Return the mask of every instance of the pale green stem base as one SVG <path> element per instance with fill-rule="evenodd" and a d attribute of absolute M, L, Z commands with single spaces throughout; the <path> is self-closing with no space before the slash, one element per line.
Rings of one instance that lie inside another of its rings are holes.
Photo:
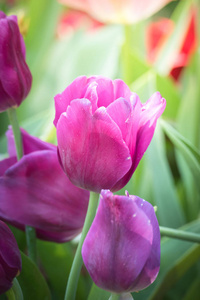
<path fill-rule="evenodd" d="M 73 262 L 68 280 L 68 284 L 67 284 L 65 296 L 64 300 L 74 300 L 76 295 L 76 291 L 79 277 L 83 262 L 81 252 L 82 246 L 88 231 L 92 223 L 95 216 L 98 205 L 99 194 L 91 192 L 90 193 L 90 198 L 87 213 L 84 224 L 81 237 L 79 243 Z"/>
<path fill-rule="evenodd" d="M 196 243 L 200 243 L 200 235 L 195 233 L 179 230 L 174 229 L 160 226 L 160 230 L 161 236 L 164 236 L 172 238 L 179 239 L 187 241 Z"/>
<path fill-rule="evenodd" d="M 110 300 L 133 300 L 133 298 L 131 294 L 132 293 L 126 293 L 118 294 L 115 293 L 111 294 L 111 295 L 109 299 Z"/>
<path fill-rule="evenodd" d="M 15 143 L 17 156 L 17 160 L 19 160 L 22 158 L 23 154 L 23 146 L 20 128 L 19 125 L 17 118 L 16 110 L 15 108 L 11 108 L 7 110 L 7 111 L 10 123 L 11 124 L 14 136 Z M 28 252 L 29 257 L 36 263 L 36 236 L 35 229 L 29 226 L 26 226 L 26 237 Z"/>
<path fill-rule="evenodd" d="M 23 294 L 20 286 L 16 278 L 14 278 L 12 287 L 11 288 L 11 289 L 6 292 L 7 299 L 10 300 L 23 300 Z"/>
<path fill-rule="evenodd" d="M 111 294 L 110 298 L 108 299 L 111 300 L 119 300 L 120 298 L 120 294 L 113 294 L 115 293 Z"/>

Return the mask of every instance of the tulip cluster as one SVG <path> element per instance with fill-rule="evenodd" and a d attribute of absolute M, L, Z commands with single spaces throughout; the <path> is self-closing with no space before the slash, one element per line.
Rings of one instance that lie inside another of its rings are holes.
<path fill-rule="evenodd" d="M 130 91 L 129 87 L 120 79 L 112 80 L 102 76 L 79 76 L 62 93 L 55 96 L 55 124 L 57 133 L 58 147 L 30 135 L 22 128 L 19 134 L 22 143 L 23 157 L 17 157 L 13 131 L 11 127 L 7 132 L 9 158 L 0 161 L 0 219 L 20 229 L 24 230 L 27 225 L 35 228 L 37 238 L 60 243 L 70 241 L 82 231 L 88 207 L 90 192 L 100 193 L 100 203 L 95 218 L 83 244 L 82 253 L 84 263 L 94 282 L 101 288 L 117 293 L 130 292 L 143 289 L 153 282 L 158 274 L 160 263 L 160 235 L 158 222 L 152 205 L 137 196 L 119 196 L 111 194 L 125 186 L 132 176 L 149 145 L 152 139 L 158 119 L 165 109 L 166 102 L 159 92 L 154 93 L 146 103 L 141 103 L 138 95 Z M 25 60 L 25 45 L 17 24 L 16 16 L 8 17 L 0 11 L 0 112 L 20 105 L 30 91 L 32 80 L 31 74 Z M 74 1 L 75 7 L 84 10 L 87 3 L 87 10 L 100 21 L 115 22 L 122 20 L 126 23 L 132 23 L 144 18 L 171 0 L 153 1 L 147 7 L 144 1 L 136 5 L 136 1 L 126 1 L 130 7 L 124 5 L 124 1 L 110 2 L 104 1 L 97 5 L 98 1 Z M 13 235 L 7 226 L 0 220 L 0 293 L 7 291 L 12 285 L 13 279 L 21 269 L 20 253 Z"/>

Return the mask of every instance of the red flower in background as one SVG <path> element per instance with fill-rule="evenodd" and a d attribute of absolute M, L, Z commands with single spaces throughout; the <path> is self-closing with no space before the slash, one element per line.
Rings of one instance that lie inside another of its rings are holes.
<path fill-rule="evenodd" d="M 195 52 L 197 45 L 197 18 L 195 10 L 193 9 L 190 14 L 188 23 L 186 27 L 184 28 L 182 42 L 181 46 L 177 54 L 175 52 L 176 58 L 174 64 L 169 74 L 177 81 L 184 67 L 187 66 L 193 53 Z M 175 26 L 174 22 L 170 19 L 162 18 L 156 22 L 151 23 L 148 27 L 147 30 L 146 40 L 147 52 L 148 61 L 151 63 L 155 62 L 160 53 L 160 52 L 167 42 L 173 32 Z"/>
<path fill-rule="evenodd" d="M 88 31 L 92 31 L 104 25 L 104 24 L 92 18 L 92 17 L 85 13 L 81 11 L 75 10 L 70 9 L 70 10 L 65 11 L 61 14 L 57 28 L 57 35 L 60 39 L 64 36 L 68 36 L 72 34 L 77 30 L 84 29 Z"/>

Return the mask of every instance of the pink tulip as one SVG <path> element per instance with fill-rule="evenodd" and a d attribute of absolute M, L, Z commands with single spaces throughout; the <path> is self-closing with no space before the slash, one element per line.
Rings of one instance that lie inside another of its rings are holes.
<path fill-rule="evenodd" d="M 143 0 L 138 1 L 136 0 L 103 0 L 99 1 L 95 0 L 58 0 L 59 2 L 72 8 L 84 11 L 89 14 L 96 19 L 104 23 L 121 23 L 130 24 L 135 23 L 148 17 L 153 14 L 159 10 L 173 0 L 153 0 L 149 1 Z"/>
<path fill-rule="evenodd" d="M 15 107 L 20 105 L 22 101 L 26 98 L 30 90 L 32 82 L 32 76 L 30 71 L 26 63 L 25 58 L 25 46 L 23 38 L 20 33 L 19 28 L 17 22 L 17 17 L 13 15 L 8 17 L 0 10 L 0 112 L 7 110 L 11 107 Z"/>
<path fill-rule="evenodd" d="M 72 239 L 81 232 L 87 209 L 89 197 L 89 192 L 78 188 L 71 183 L 61 168 L 57 156 L 57 151 L 56 146 L 49 144 L 31 136 L 22 129 L 23 146 L 25 155 L 18 161 L 16 159 L 15 149 L 12 132 L 10 129 L 7 134 L 9 147 L 8 148 L 11 157 L 0 162 L 0 218 L 5 221 L 23 230 L 28 225 L 34 227 L 39 238 L 50 241 L 59 242 L 65 242 Z"/>
<path fill-rule="evenodd" d="M 152 205 L 146 201 L 136 196 L 122 196 L 114 195 L 108 190 L 102 190 L 100 197 L 100 203 L 94 220 L 83 244 L 82 251 L 82 255 L 84 263 L 91 277 L 97 286 L 106 290 L 118 293 L 138 291 L 144 289 L 154 281 L 158 275 L 160 264 L 160 238 L 159 225 Z"/>
<path fill-rule="evenodd" d="M 56 113 L 54 123 L 57 129 L 58 151 L 60 161 L 65 172 L 73 184 L 79 187 L 99 193 L 101 189 L 109 189 L 115 192 L 125 186 L 131 177 L 148 146 L 153 136 L 157 120 L 164 110 L 166 103 L 158 92 L 152 95 L 146 103 L 142 104 L 139 98 L 136 94 L 131 92 L 127 85 L 121 80 L 112 80 L 100 76 L 87 78 L 86 76 L 81 76 L 74 80 L 63 92 L 55 97 L 55 103 Z"/>
<path fill-rule="evenodd" d="M 13 234 L 9 228 L 5 223 L 0 220 L 0 294 L 4 293 L 12 287 L 12 282 L 14 278 L 18 275 L 22 268 L 21 257 L 19 249 L 17 243 Z"/>

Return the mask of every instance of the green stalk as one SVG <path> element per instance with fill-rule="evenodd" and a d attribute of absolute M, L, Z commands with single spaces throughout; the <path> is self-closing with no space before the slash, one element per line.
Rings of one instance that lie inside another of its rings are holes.
<path fill-rule="evenodd" d="M 11 123 L 12 128 L 14 136 L 16 149 L 17 155 L 17 160 L 20 160 L 22 158 L 23 154 L 23 148 L 22 143 L 21 132 L 19 126 L 19 124 L 17 118 L 16 110 L 15 108 L 11 108 L 7 110 L 8 115 L 10 123 Z"/>
<path fill-rule="evenodd" d="M 131 84 L 132 79 L 131 77 L 132 69 L 130 68 L 131 54 L 131 41 L 132 33 L 131 26 L 129 25 L 124 25 L 124 33 L 125 39 L 124 44 L 122 48 L 122 54 L 121 58 L 122 64 L 122 77 L 123 79 L 128 85 Z"/>
<path fill-rule="evenodd" d="M 17 155 L 17 160 L 19 160 L 22 158 L 23 154 L 23 146 L 20 128 L 19 125 L 17 118 L 16 110 L 15 108 L 11 108 L 7 110 L 7 111 L 10 123 L 11 124 L 14 136 L 15 143 Z M 28 252 L 30 258 L 36 263 L 36 236 L 35 229 L 29 226 L 26 226 L 26 237 Z"/>
<path fill-rule="evenodd" d="M 37 258 L 36 241 L 36 233 L 34 228 L 30 226 L 26 225 L 25 229 L 26 235 L 27 248 L 28 250 L 28 255 L 35 264 L 37 264 Z"/>
<path fill-rule="evenodd" d="M 92 223 L 95 216 L 98 205 L 99 194 L 92 192 L 90 192 L 90 198 L 87 212 L 84 225 L 83 228 L 81 237 L 76 252 L 71 269 L 68 280 L 68 284 L 67 284 L 65 296 L 64 300 L 74 300 L 76 295 L 76 291 L 79 277 L 83 262 L 81 253 L 82 247 L 84 241 L 88 231 Z"/>
<path fill-rule="evenodd" d="M 160 226 L 160 230 L 161 236 L 164 236 L 172 238 L 179 239 L 187 241 L 196 243 L 200 243 L 200 235 L 195 233 L 189 232 L 184 231 L 170 228 Z"/>
<path fill-rule="evenodd" d="M 23 294 L 20 286 L 16 278 L 14 278 L 12 287 L 6 292 L 7 299 L 10 300 L 23 300 Z"/>

